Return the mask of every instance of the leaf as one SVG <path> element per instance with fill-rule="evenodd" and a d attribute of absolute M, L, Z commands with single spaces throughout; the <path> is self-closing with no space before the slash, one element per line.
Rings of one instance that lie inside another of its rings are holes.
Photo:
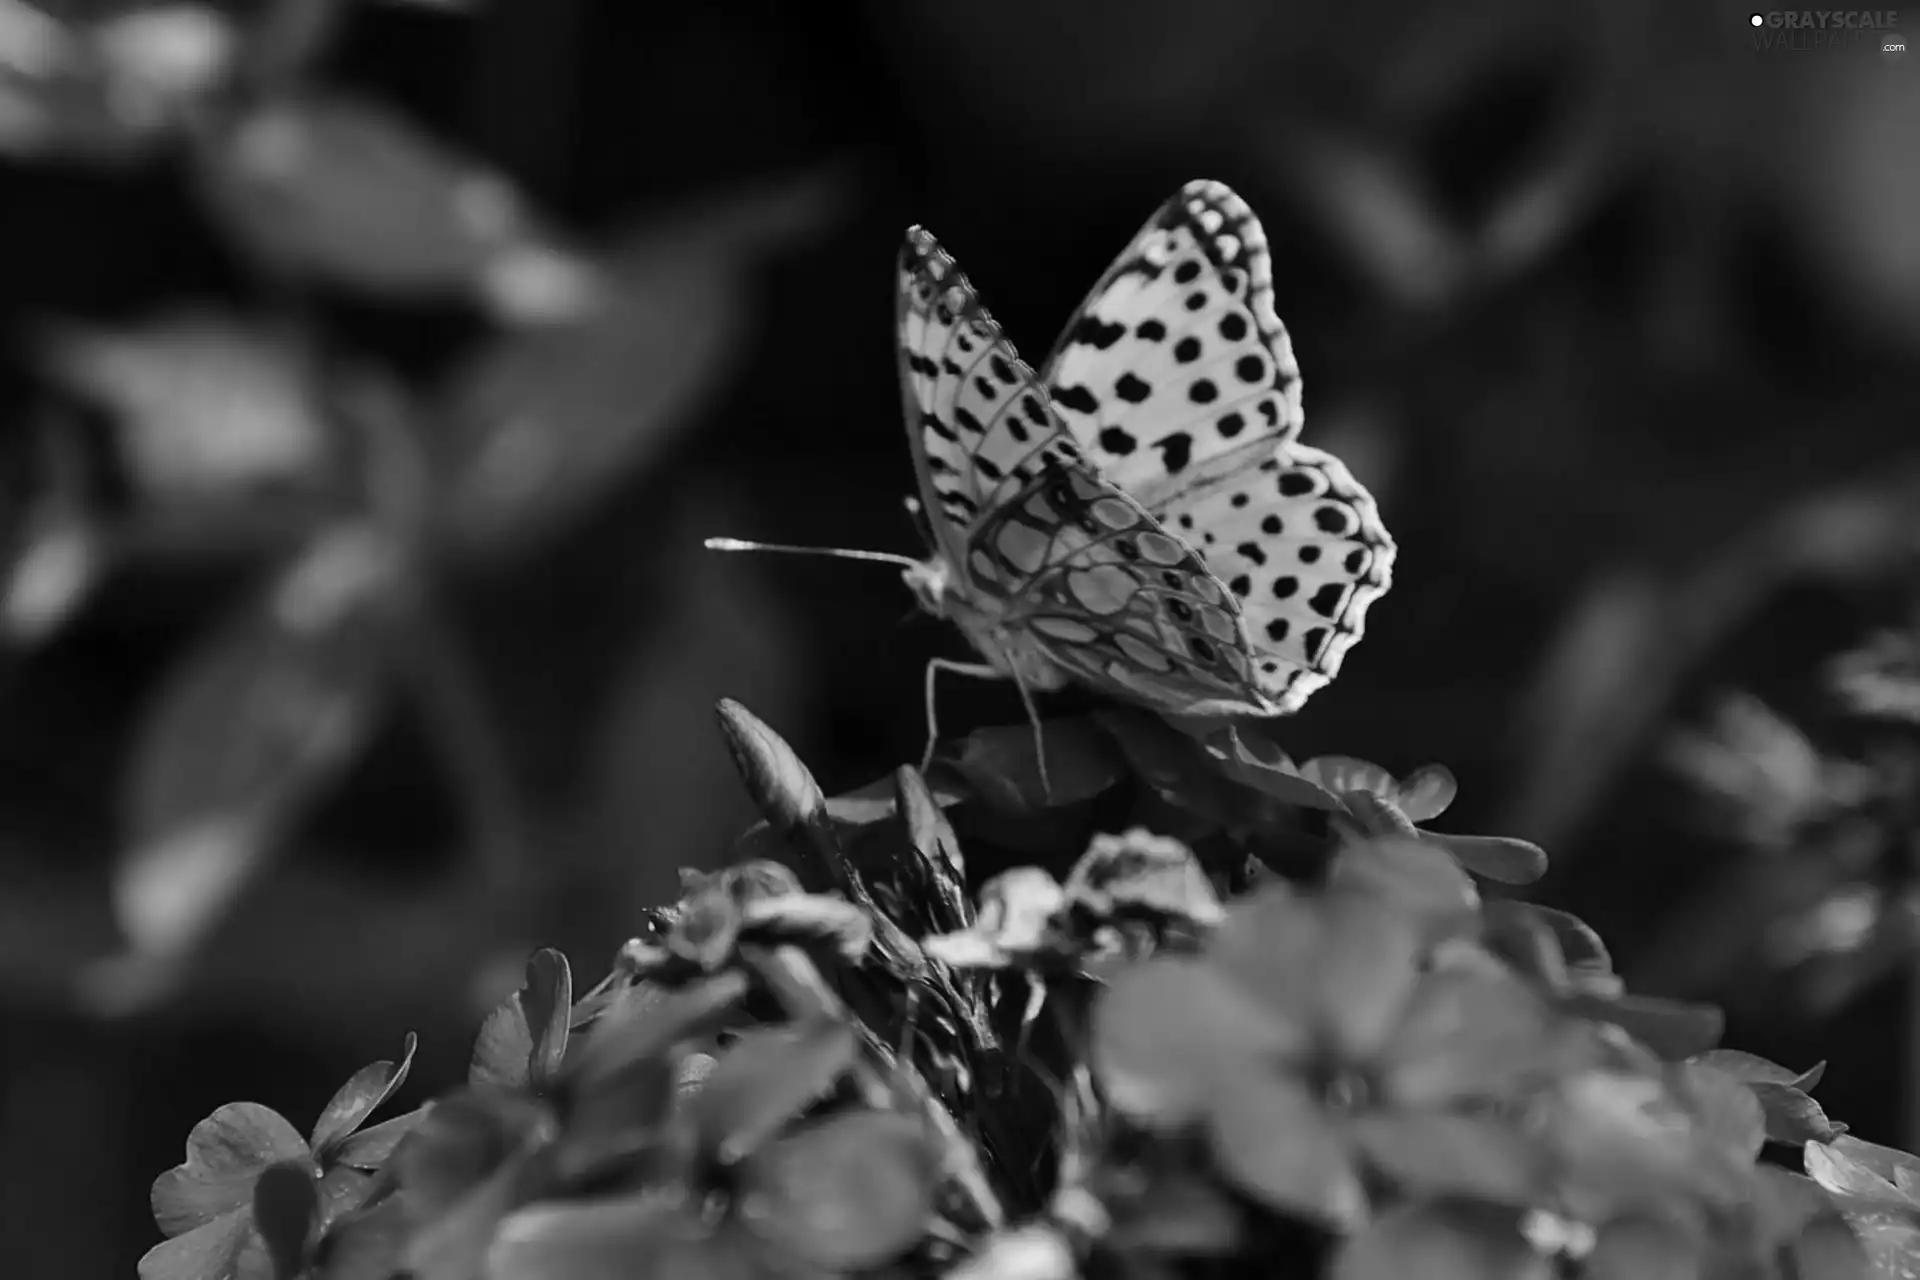
<path fill-rule="evenodd" d="M 1547 855 L 1540 847 L 1530 842 L 1511 837 L 1456 835 L 1422 830 L 1420 838 L 1443 848 L 1468 870 L 1487 879 L 1507 884 L 1521 885 L 1533 883 L 1544 875 L 1548 865 Z"/>
<path fill-rule="evenodd" d="M 1206 1115 L 1208 1139 L 1222 1173 L 1244 1192 L 1270 1208 L 1320 1221 L 1338 1230 L 1352 1227 L 1366 1212 L 1366 1199 L 1346 1141 L 1302 1086 L 1289 1077 L 1240 1059 L 1212 1073 Z"/>
<path fill-rule="evenodd" d="M 1813 1222 L 1789 1247 L 1795 1280 L 1910 1280 L 1920 1269 L 1916 1267 L 1915 1239 L 1910 1235 L 1884 1237 L 1869 1232 L 1865 1243 L 1843 1218 L 1836 1216 Z"/>
<path fill-rule="evenodd" d="M 636 1276 L 700 1278 L 711 1274 L 698 1252 L 699 1225 L 687 1219 L 670 1199 L 655 1195 L 625 1195 L 561 1203 L 538 1204 L 517 1210 L 501 1221 L 485 1256 L 485 1280 L 628 1280 Z"/>
<path fill-rule="evenodd" d="M 139 328 L 113 332 L 66 325 L 47 328 L 38 341 L 40 365 L 55 381 L 113 415 L 121 449 L 136 486 L 151 500 L 178 505 L 233 501 L 271 486 L 280 500 L 289 488 L 319 494 L 329 464 L 330 436 L 309 354 L 284 335 L 207 311 L 177 311 L 160 317 Z"/>
<path fill-rule="evenodd" d="M 1353 1123 L 1353 1140 L 1373 1166 L 1392 1177 L 1411 1198 L 1462 1196 L 1493 1203 L 1525 1207 L 1537 1201 L 1546 1169 L 1544 1154 L 1513 1125 L 1496 1117 L 1426 1111 L 1374 1110 L 1361 1113 Z"/>
<path fill-rule="evenodd" d="M 137 953 L 170 958 L 190 950 L 258 869 L 274 838 L 354 756 L 372 726 L 391 638 L 385 605 L 393 579 L 383 544 L 360 529 L 342 528 L 317 539 L 271 586 L 212 635 L 171 678 L 138 734 L 122 805 L 125 852 L 116 875 L 115 900 L 122 923 Z"/>
<path fill-rule="evenodd" d="M 272 96 L 202 142 L 198 157 L 203 196 L 241 245 L 280 270 L 307 273 L 383 297 L 450 296 L 484 291 L 491 273 L 512 269 L 515 257 L 538 251 L 542 240 L 518 196 L 502 178 L 444 149 L 401 116 L 365 100 L 309 89 L 298 94 Z"/>
<path fill-rule="evenodd" d="M 1571 983 L 1568 966 L 1555 931 L 1529 904 L 1503 899 L 1484 903 L 1481 910 L 1482 942 L 1489 951 L 1526 977 L 1552 992 L 1565 992 Z"/>
<path fill-rule="evenodd" d="M 276 1163 L 261 1172 L 254 1186 L 253 1221 L 271 1257 L 275 1275 L 281 1280 L 295 1280 L 304 1269 L 310 1241 L 318 1221 L 320 1207 L 316 1173 L 310 1162 L 303 1159 Z"/>
<path fill-rule="evenodd" d="M 1574 969 L 1602 973 L 1612 973 L 1613 966 L 1610 954 L 1597 932 L 1571 913 L 1541 904 L 1514 904 L 1521 908 L 1552 929 L 1568 965 Z"/>
<path fill-rule="evenodd" d="M 419 1224 L 434 1221 L 454 1210 L 525 1152 L 537 1149 L 551 1139 L 556 1127 L 551 1110 L 539 1100 L 498 1086 L 471 1086 L 437 1101 L 395 1149 L 389 1170 L 407 1197 L 410 1217 Z"/>
<path fill-rule="evenodd" d="M 1824 1061 L 1805 1075 L 1798 1076 L 1787 1068 L 1751 1053 L 1729 1049 L 1714 1049 L 1698 1056 L 1694 1061 L 1714 1068 L 1748 1084 L 1765 1083 L 1805 1088 L 1798 1082 L 1808 1076 L 1817 1076 L 1824 1068 Z"/>
<path fill-rule="evenodd" d="M 887 820 L 899 812 L 899 773 L 875 780 L 862 787 L 827 798 L 826 803 L 830 815 L 839 823 L 854 826 L 867 826 Z M 933 803 L 943 810 L 968 799 L 971 793 L 954 783 L 950 778 L 921 776 L 921 781 Z"/>
<path fill-rule="evenodd" d="M 1110 1105 L 1131 1119 L 1163 1130 L 1178 1129 L 1197 1117 L 1211 1098 L 1215 1073 L 1239 1059 L 1282 1061 L 1308 1048 L 1301 1030 L 1281 1023 L 1238 984 L 1226 980 L 1210 966 L 1191 959 L 1170 957 L 1125 968 L 1097 998 L 1092 1014 L 1089 1060 Z"/>
<path fill-rule="evenodd" d="M 386 1101 L 404 1082 L 417 1047 L 417 1037 L 409 1031 L 405 1041 L 402 1059 L 397 1067 L 390 1061 L 382 1060 L 360 1070 L 330 1099 L 315 1125 L 310 1142 L 316 1159 L 326 1165 L 342 1141 L 357 1131 L 371 1113 Z"/>
<path fill-rule="evenodd" d="M 220 1108 L 196 1125 L 186 1141 L 186 1161 L 156 1178 L 149 1196 L 156 1221 L 164 1234 L 175 1236 L 252 1205 L 254 1181 L 269 1164 L 308 1157 L 308 1148 L 297 1131 L 280 1115 L 256 1103 L 231 1103 Z"/>
<path fill-rule="evenodd" d="M 857 1059 L 858 1043 L 852 1029 L 840 1021 L 762 1029 L 743 1033 L 721 1058 L 692 1101 L 690 1116 L 704 1150 L 723 1164 L 734 1164 L 749 1156 L 811 1104 L 830 1094 Z"/>
<path fill-rule="evenodd" d="M 1442 931 L 1473 922 L 1480 899 L 1476 887 L 1450 856 L 1417 838 L 1391 836 L 1343 842 L 1328 871 L 1328 887 L 1371 896 L 1433 923 Z"/>
<path fill-rule="evenodd" d="M 1561 1007 L 1571 1014 L 1618 1026 L 1672 1063 L 1702 1054 L 1717 1044 L 1724 1030 L 1724 1014 L 1715 1006 L 1626 994 L 1603 997 L 1577 992 L 1562 999 Z"/>
<path fill-rule="evenodd" d="M 648 232 L 630 245 L 618 246 L 594 266 L 588 303 L 569 318 L 509 332 L 479 350 L 440 391 L 429 411 L 429 457 L 438 499 L 434 526 L 455 552 L 494 556 L 531 554 L 596 510 L 621 485 L 658 462 L 677 438 L 698 421 L 701 409 L 742 355 L 750 313 L 744 261 L 734 252 L 703 247 L 683 235 Z"/>
<path fill-rule="evenodd" d="M 470 1082 L 543 1088 L 556 1077 L 567 1047 L 572 1000 L 571 970 L 563 953 L 545 947 L 529 956 L 524 984 L 490 1013 L 476 1040 L 469 1068 Z"/>
<path fill-rule="evenodd" d="M 1227 826 L 1260 826 L 1271 811 L 1282 809 L 1280 802 L 1227 776 L 1194 736 L 1149 713 L 1129 708 L 1103 708 L 1092 713 L 1092 721 L 1102 729 L 1118 749 L 1131 772 L 1170 804 Z"/>
<path fill-rule="evenodd" d="M 1436 971 L 1423 978 L 1378 1064 L 1380 1094 L 1402 1106 L 1415 1108 L 1437 1106 L 1474 1098 L 1499 1099 L 1511 1096 L 1528 1082 L 1564 1068 L 1567 1039 L 1535 992 L 1513 980 L 1483 974 Z"/>
<path fill-rule="evenodd" d="M 1765 1083 L 1749 1084 L 1764 1113 L 1766 1136 L 1769 1141 L 1798 1147 L 1808 1141 L 1833 1142 L 1843 1132 L 1829 1120 L 1818 1102 L 1798 1089 L 1785 1085 Z"/>
<path fill-rule="evenodd" d="M 1651 1220 L 1623 1219 L 1605 1226 L 1599 1233 L 1584 1274 L 1591 1280 L 1697 1280 L 1700 1273 L 1698 1251 L 1686 1234 L 1671 1225 Z"/>
<path fill-rule="evenodd" d="M 1843 1137 L 1839 1143 L 1829 1144 L 1810 1142 L 1803 1147 L 1803 1155 L 1807 1174 L 1828 1191 L 1841 1196 L 1851 1197 L 1868 1204 L 1910 1211 L 1919 1206 L 1892 1181 L 1867 1164 L 1856 1159 L 1839 1145 L 1850 1140 Z"/>
<path fill-rule="evenodd" d="M 818 1266 L 844 1272 L 877 1267 L 904 1252 L 923 1235 L 932 1205 L 938 1161 L 919 1122 L 901 1115 L 879 1112 L 856 1112 L 813 1125 L 762 1150 L 743 1167 L 743 1219 L 780 1254 L 795 1255 Z"/>
<path fill-rule="evenodd" d="M 663 1058 L 676 1043 L 710 1035 L 730 1021 L 752 985 L 747 976 L 734 968 L 668 992 L 640 985 L 628 990 L 598 1021 L 578 1052 L 566 1064 L 567 1075 L 581 1089 L 602 1088 L 636 1066 Z"/>
<path fill-rule="evenodd" d="M 1513 1215 L 1500 1211 L 1441 1204 L 1415 1204 L 1390 1210 L 1341 1246 L 1328 1273 L 1330 1280 L 1405 1280 L 1416 1276 L 1423 1280 L 1549 1280 L 1554 1273 L 1552 1262 L 1534 1252 L 1519 1231 Z"/>
<path fill-rule="evenodd" d="M 1224 724 L 1219 720 L 1169 716 L 1166 722 L 1197 740 L 1213 767 L 1224 776 L 1293 806 L 1339 811 L 1345 809 L 1337 796 L 1300 774 L 1289 757 L 1250 721 Z"/>
<path fill-rule="evenodd" d="M 381 1169 L 398 1145 L 422 1120 L 434 1104 L 428 1103 L 416 1109 L 368 1128 L 362 1128 L 345 1138 L 334 1151 L 333 1160 L 337 1165 L 369 1171 Z"/>
<path fill-rule="evenodd" d="M 1920 1158 L 1900 1150 L 1869 1142 L 1848 1135 L 1840 1138 L 1829 1145 L 1832 1152 L 1874 1172 L 1884 1179 L 1898 1184 L 1903 1174 L 1909 1178 L 1920 1176 Z"/>
<path fill-rule="evenodd" d="M 975 730 L 964 740 L 954 765 L 981 801 L 1006 813 L 1023 813 L 1081 803 L 1108 790 L 1122 778 L 1121 762 L 1090 718 L 1045 720 L 1039 728 L 1046 755 L 1049 790 L 1041 784 L 1038 754 L 1031 725 L 993 726 Z"/>
<path fill-rule="evenodd" d="M 1699 1063 L 1685 1063 L 1677 1069 L 1692 1094 L 1694 1109 L 1705 1134 L 1716 1141 L 1731 1158 L 1749 1164 L 1757 1159 L 1766 1137 L 1766 1116 L 1753 1090 L 1735 1078 L 1712 1066 Z"/>

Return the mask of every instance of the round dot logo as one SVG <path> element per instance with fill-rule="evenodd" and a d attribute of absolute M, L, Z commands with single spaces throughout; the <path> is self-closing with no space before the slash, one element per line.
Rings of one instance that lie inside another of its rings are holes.
<path fill-rule="evenodd" d="M 1756 28 L 1763 26 L 1765 22 L 1765 18 L 1761 13 L 1755 12 L 1750 15 L 1750 25 Z"/>

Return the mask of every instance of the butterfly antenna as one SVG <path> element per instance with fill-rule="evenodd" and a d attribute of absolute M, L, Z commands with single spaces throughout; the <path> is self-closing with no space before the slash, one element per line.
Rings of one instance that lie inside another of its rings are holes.
<path fill-rule="evenodd" d="M 875 551 L 839 548 L 812 547 L 765 543 L 727 537 L 714 537 L 705 540 L 704 545 L 707 550 L 730 552 L 770 552 L 788 554 L 820 556 L 891 564 L 905 568 L 917 567 L 921 562 L 909 556 Z"/>

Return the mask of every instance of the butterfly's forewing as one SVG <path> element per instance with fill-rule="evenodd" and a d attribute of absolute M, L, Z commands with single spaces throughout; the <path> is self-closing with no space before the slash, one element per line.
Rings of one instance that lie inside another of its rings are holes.
<path fill-rule="evenodd" d="M 1040 479 L 990 512 L 970 538 L 968 577 L 980 592 L 1003 600 L 1009 624 L 1019 626 L 1082 683 L 1155 708 L 1187 714 L 1270 713 L 1277 709 L 1260 694 L 1254 675 L 1255 659 L 1237 601 L 1181 540 L 1168 534 L 1138 503 L 1082 465 L 1050 461 Z"/>
<path fill-rule="evenodd" d="M 1264 231 L 1248 206 L 1224 184 L 1203 180 L 1189 183 L 1154 215 L 1096 284 L 1068 324 L 1044 369 L 1054 406 L 1101 473 L 1156 512 L 1161 500 L 1181 487 L 1188 472 L 1258 439 L 1278 444 L 1298 436 L 1302 420 L 1300 376 L 1289 338 L 1274 309 L 1271 263 Z"/>
<path fill-rule="evenodd" d="M 1038 473 L 1042 456 L 1080 457 L 1079 448 L 1049 409 L 1034 373 L 1019 358 L 952 259 L 924 229 L 910 228 L 899 259 L 897 312 L 902 385 L 909 440 L 926 514 L 942 550 L 953 564 L 964 565 L 967 532 L 1008 492 L 1016 491 Z"/>
<path fill-rule="evenodd" d="M 898 272 L 902 378 L 916 470 L 940 546 L 957 571 L 957 587 L 976 608 L 986 605 L 1041 646 L 1061 667 L 1094 687 L 1169 710 L 1271 710 L 1254 683 L 1251 650 L 1237 604 L 1186 544 L 1165 532 L 1138 502 L 1090 468 L 1029 367 L 1022 363 L 955 264 L 928 232 L 916 227 L 909 231 Z"/>
<path fill-rule="evenodd" d="M 1395 548 L 1370 495 L 1334 456 L 1296 443 L 1302 421 L 1300 376 L 1288 335 L 1274 311 L 1271 262 L 1264 231 L 1246 203 L 1219 182 L 1195 181 L 1162 206 L 1115 262 L 1075 314 L 1047 366 L 1046 376 L 1058 409 L 1095 465 L 1198 551 L 1210 571 L 1240 598 L 1255 658 L 1255 678 L 1266 697 L 1290 713 L 1336 674 L 1346 652 L 1362 636 L 1366 609 L 1388 590 Z"/>

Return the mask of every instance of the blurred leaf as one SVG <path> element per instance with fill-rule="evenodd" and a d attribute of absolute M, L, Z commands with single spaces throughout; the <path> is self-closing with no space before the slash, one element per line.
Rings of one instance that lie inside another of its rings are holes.
<path fill-rule="evenodd" d="M 1353 1121 L 1353 1139 L 1374 1166 L 1396 1181 L 1408 1195 L 1419 1198 L 1461 1196 L 1491 1203 L 1525 1207 L 1536 1201 L 1546 1168 L 1542 1153 L 1511 1123 L 1496 1117 L 1387 1109 L 1362 1112 Z"/>
<path fill-rule="evenodd" d="M 691 1247 L 699 1234 L 669 1197 L 625 1195 L 536 1205 L 518 1209 L 499 1223 L 480 1274 L 492 1280 L 620 1280 L 633 1275 L 685 1275 L 689 1279 L 707 1275 L 705 1260 Z"/>
<path fill-rule="evenodd" d="M 1010 814 L 1060 807 L 1085 801 L 1115 785 L 1122 776 L 1120 761 L 1089 718 L 1047 720 L 1041 725 L 1050 789 L 1042 786 L 1038 752 L 1030 725 L 994 726 L 975 730 L 963 742 L 955 766 L 982 801 Z"/>
<path fill-rule="evenodd" d="M 317 1249 L 311 1280 L 388 1280 L 400 1267 L 400 1257 L 410 1228 L 403 1199 L 391 1195 L 377 1204 L 345 1215 L 331 1224 Z"/>
<path fill-rule="evenodd" d="M 367 1118 L 403 1084 L 410 1069 L 417 1044 L 417 1037 L 409 1031 L 405 1041 L 403 1056 L 399 1064 L 383 1060 L 363 1068 L 335 1093 L 323 1110 L 313 1129 L 310 1142 L 316 1158 L 325 1163 L 343 1141 L 358 1131 Z"/>
<path fill-rule="evenodd" d="M 1578 1015 L 1618 1026 L 1672 1063 L 1704 1053 L 1717 1044 L 1724 1030 L 1725 1015 L 1715 1006 L 1628 994 L 1604 996 L 1575 992 L 1562 999 L 1562 1009 Z"/>
<path fill-rule="evenodd" d="M 759 1152 L 742 1171 L 746 1192 L 741 1216 L 779 1251 L 837 1272 L 873 1268 L 903 1252 L 922 1236 L 932 1204 L 937 1163 L 920 1122 L 895 1114 L 858 1111 L 817 1123 Z"/>
<path fill-rule="evenodd" d="M 23 544 L 13 558 L 0 591 L 0 628 L 8 639 L 24 644 L 36 644 L 58 630 L 83 604 L 102 573 L 104 554 L 100 533 L 82 512 L 48 512 L 32 523 Z"/>
<path fill-rule="evenodd" d="M 177 670 L 139 734 L 123 800 L 125 855 L 117 872 L 114 897 L 123 926 L 138 953 L 162 957 L 188 951 L 255 871 L 280 831 L 351 759 L 372 726 L 390 642 L 389 596 L 396 580 L 386 546 L 363 530 L 348 528 L 327 533 L 285 571 L 264 597 L 250 602 Z"/>
<path fill-rule="evenodd" d="M 489 1014 L 475 1042 L 468 1078 L 473 1083 L 545 1088 L 556 1077 L 567 1048 L 572 1000 L 571 968 L 562 952 L 544 947 L 528 957 L 524 984 Z"/>
<path fill-rule="evenodd" d="M 1303 1216 L 1341 1230 L 1355 1225 L 1366 1212 L 1366 1197 L 1346 1143 L 1308 1092 L 1291 1078 L 1261 1070 L 1257 1063 L 1237 1060 L 1212 1074 L 1207 1116 L 1210 1145 L 1223 1173 L 1241 1190 L 1272 1209 Z"/>
<path fill-rule="evenodd" d="M 746 1031 L 728 1048 L 691 1103 L 691 1118 L 701 1134 L 702 1146 L 724 1164 L 733 1164 L 749 1156 L 812 1103 L 829 1094 L 857 1058 L 858 1046 L 854 1032 L 842 1022 L 823 1023 Z"/>
<path fill-rule="evenodd" d="M 433 1104 L 427 1103 L 411 1111 L 369 1127 L 359 1129 L 343 1140 L 332 1155 L 338 1165 L 369 1171 L 380 1169 L 398 1145 L 426 1115 Z"/>
<path fill-rule="evenodd" d="M 1692 1061 L 1677 1068 L 1692 1096 L 1693 1107 L 1705 1135 L 1718 1142 L 1724 1151 L 1742 1163 L 1750 1164 L 1758 1157 L 1766 1137 L 1767 1117 L 1753 1090 L 1737 1079 L 1709 1065 Z"/>
<path fill-rule="evenodd" d="M 890 818 L 900 811 L 897 773 L 850 791 L 826 799 L 828 811 L 837 822 L 852 826 L 867 826 Z M 921 781 L 932 801 L 943 810 L 969 798 L 970 793 L 951 779 L 934 776 L 922 776 Z"/>
<path fill-rule="evenodd" d="M 1605 1226 L 1599 1233 L 1584 1274 L 1592 1280 L 1697 1280 L 1700 1274 L 1697 1248 L 1684 1232 L 1671 1225 L 1654 1221 L 1626 1219 Z"/>
<path fill-rule="evenodd" d="M 607 492 L 658 458 L 676 434 L 693 423 L 695 413 L 738 356 L 746 329 L 744 262 L 726 252 L 646 239 L 604 266 L 592 303 L 571 319 L 504 335 L 472 359 L 443 390 L 429 442 L 437 479 L 439 526 L 457 549 L 495 553 L 521 551 L 586 515 Z"/>
<path fill-rule="evenodd" d="M 440 146 L 405 119 L 367 100 L 313 90 L 268 100 L 203 140 L 198 159 L 204 197 L 240 243 L 279 269 L 312 274 L 380 296 L 464 295 L 485 287 L 488 274 L 519 254 L 540 252 L 541 236 L 516 192 L 500 177 Z"/>
<path fill-rule="evenodd" d="M 1328 886 L 1375 895 L 1421 917 L 1437 920 L 1443 926 L 1471 924 L 1480 898 L 1472 882 L 1451 857 L 1418 838 L 1388 837 L 1344 843 L 1328 871 Z"/>
<path fill-rule="evenodd" d="M 1216 768 L 1225 776 L 1291 805 L 1340 812 L 1344 807 L 1338 797 L 1313 781 L 1302 777 L 1291 760 L 1255 722 L 1224 722 L 1214 719 L 1168 716 L 1166 722 L 1196 740 Z"/>
<path fill-rule="evenodd" d="M 60 325 L 45 331 L 38 345 L 44 371 L 77 395 L 113 414 L 130 473 L 143 493 L 163 501 L 185 503 L 232 498 L 240 490 L 270 485 L 313 485 L 321 479 L 330 453 L 329 429 L 322 417 L 306 353 L 284 337 L 207 312 L 187 311 L 161 317 L 138 329 L 112 331 Z"/>
<path fill-rule="evenodd" d="M 1798 1073 L 1756 1055 L 1733 1049 L 1714 1049 L 1700 1056 L 1700 1061 L 1749 1084 L 1784 1085 L 1796 1090 L 1810 1091 L 1824 1073 L 1826 1063 L 1822 1061 L 1805 1072 Z"/>

